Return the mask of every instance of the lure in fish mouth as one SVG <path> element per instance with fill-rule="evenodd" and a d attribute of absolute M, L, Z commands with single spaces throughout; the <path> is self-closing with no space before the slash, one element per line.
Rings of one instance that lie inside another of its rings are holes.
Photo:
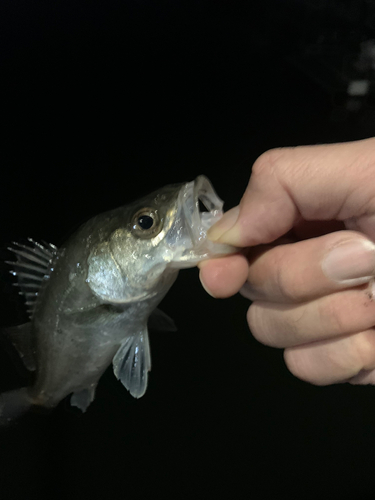
<path fill-rule="evenodd" d="M 29 245 L 16 244 L 10 249 L 17 257 L 11 272 L 17 277 L 19 287 L 26 300 L 30 322 L 3 331 L 17 349 L 27 369 L 33 373 L 33 382 L 30 386 L 0 395 L 0 423 L 7 423 L 34 406 L 52 408 L 71 393 L 71 404 L 85 411 L 94 398 L 96 385 L 106 368 L 112 363 L 115 375 L 135 398 L 141 397 L 146 391 L 151 363 L 148 327 L 167 331 L 175 329 L 173 321 L 156 308 L 174 282 L 180 268 L 192 267 L 203 260 L 236 252 L 234 247 L 212 242 L 207 237 L 207 230 L 221 218 L 223 205 L 206 176 L 199 176 L 192 182 L 169 185 L 128 205 L 96 216 L 83 225 L 59 249 L 51 244 L 41 244 L 29 239 Z"/>

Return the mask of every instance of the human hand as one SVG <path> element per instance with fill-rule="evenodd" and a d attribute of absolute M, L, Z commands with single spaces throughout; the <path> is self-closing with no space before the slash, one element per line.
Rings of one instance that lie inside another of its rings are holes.
<path fill-rule="evenodd" d="M 375 383 L 375 286 L 375 151 L 375 138 L 350 143 L 277 149 L 266 152 L 255 162 L 249 184 L 238 207 L 232 209 L 208 232 L 211 239 L 244 248 L 244 252 L 200 263 L 200 278 L 205 289 L 215 297 L 228 297 L 239 291 L 253 302 L 247 314 L 248 324 L 255 338 L 264 344 L 285 349 L 284 357 L 288 370 L 301 379 L 320 385 L 348 381 L 352 383 Z"/>

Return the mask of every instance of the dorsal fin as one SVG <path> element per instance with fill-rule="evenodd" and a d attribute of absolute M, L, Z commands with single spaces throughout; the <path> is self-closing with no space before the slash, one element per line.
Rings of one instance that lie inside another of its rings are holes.
<path fill-rule="evenodd" d="M 28 238 L 29 245 L 25 245 L 15 242 L 12 243 L 18 248 L 7 247 L 18 257 L 16 262 L 5 261 L 14 268 L 9 272 L 17 277 L 18 283 L 14 283 L 15 286 L 19 286 L 21 290 L 19 293 L 25 296 L 28 314 L 31 319 L 33 314 L 38 294 L 43 280 L 48 279 L 51 269 L 51 262 L 58 248 L 52 244 L 43 242 L 42 244 Z"/>

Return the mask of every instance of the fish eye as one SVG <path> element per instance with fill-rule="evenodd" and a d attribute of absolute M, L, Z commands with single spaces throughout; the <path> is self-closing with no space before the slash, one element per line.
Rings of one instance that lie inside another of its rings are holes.
<path fill-rule="evenodd" d="M 154 223 L 154 219 L 149 215 L 141 215 L 138 219 L 137 223 L 139 227 L 145 230 L 147 230 L 151 229 Z"/>
<path fill-rule="evenodd" d="M 140 238 L 151 238 L 157 235 L 161 231 L 162 227 L 162 221 L 159 216 L 157 210 L 147 207 L 145 207 L 137 211 L 133 216 L 131 225 L 132 227 L 132 233 L 136 236 Z"/>

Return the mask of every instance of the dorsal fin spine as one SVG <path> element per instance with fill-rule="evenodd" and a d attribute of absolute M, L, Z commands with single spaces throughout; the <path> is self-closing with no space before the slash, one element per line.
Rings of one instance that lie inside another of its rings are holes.
<path fill-rule="evenodd" d="M 35 245 L 37 247 L 48 257 L 50 257 L 51 253 L 51 249 L 53 253 L 57 251 L 57 247 L 55 245 L 43 241 L 44 246 L 31 238 L 28 238 L 28 241 Z M 49 251 L 45 246 L 49 247 L 50 249 Z"/>
<path fill-rule="evenodd" d="M 31 271 L 40 273 L 44 275 L 45 274 L 45 270 L 40 267 L 36 266 L 35 266 L 32 264 L 27 263 L 18 261 L 5 261 L 7 264 L 18 267 L 26 269 Z"/>
<path fill-rule="evenodd" d="M 31 245 L 27 246 L 16 242 L 12 244 L 19 248 L 7 247 L 18 257 L 16 262 L 5 261 L 10 265 L 15 267 L 9 272 L 17 277 L 18 283 L 13 283 L 22 290 L 18 293 L 25 296 L 28 315 L 32 317 L 40 288 L 44 280 L 48 278 L 51 271 L 51 263 L 58 249 L 54 245 L 45 243 L 44 245 L 36 242 L 30 238 L 27 238 Z"/>
<path fill-rule="evenodd" d="M 29 273 L 25 273 L 21 271 L 20 272 L 11 270 L 10 273 L 11 274 L 15 276 L 20 276 L 21 278 L 39 281 L 43 281 L 43 277 L 34 275 Z"/>
<path fill-rule="evenodd" d="M 8 248 L 9 250 L 13 252 L 18 256 L 43 266 L 49 262 L 46 258 L 46 260 L 42 259 L 35 255 L 30 254 L 27 252 L 9 247 Z"/>
<path fill-rule="evenodd" d="M 31 254 L 33 254 L 37 255 L 43 259 L 49 261 L 49 257 L 47 254 L 40 251 L 39 247 L 31 248 L 17 242 L 13 242 L 11 243 Z"/>

